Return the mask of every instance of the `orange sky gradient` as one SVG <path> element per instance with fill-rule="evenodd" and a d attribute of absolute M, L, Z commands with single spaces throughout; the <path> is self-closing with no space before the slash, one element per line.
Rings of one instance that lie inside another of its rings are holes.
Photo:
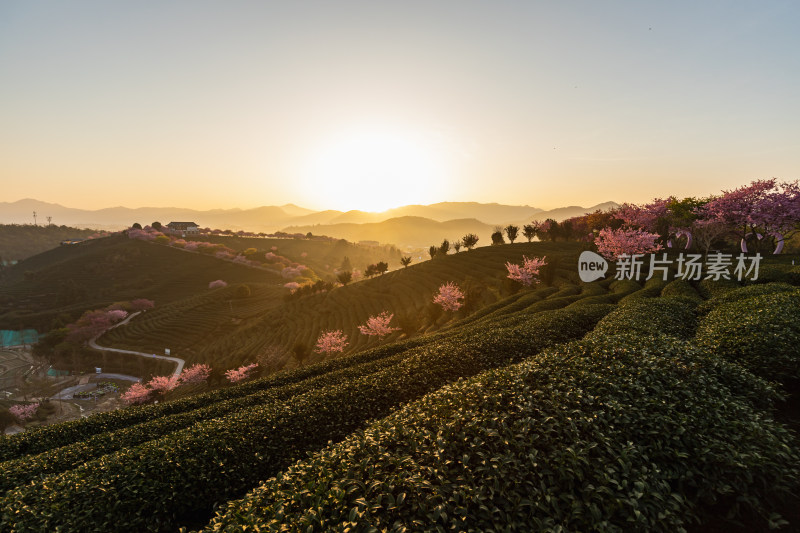
<path fill-rule="evenodd" d="M 203 209 L 295 204 L 310 208 L 377 211 L 410 203 L 476 201 L 551 207 L 595 204 L 606 200 L 641 202 L 660 196 L 705 196 L 761 178 L 798 179 L 800 170 L 800 4 L 791 1 L 733 4 L 726 2 L 421 2 L 130 2 L 12 0 L 0 3 L 0 202 L 32 198 L 78 208 L 176 206 Z"/>

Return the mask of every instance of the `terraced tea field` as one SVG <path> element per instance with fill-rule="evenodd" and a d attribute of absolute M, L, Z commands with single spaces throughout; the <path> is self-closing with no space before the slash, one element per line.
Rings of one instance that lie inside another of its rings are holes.
<path fill-rule="evenodd" d="M 800 476 L 800 442 L 774 414 L 783 403 L 782 384 L 800 377 L 800 288 L 780 281 L 752 285 L 658 280 L 579 283 L 574 266 L 580 246 L 536 243 L 480 249 L 420 264 L 342 288 L 260 309 L 256 303 L 239 310 L 242 322 L 199 355 L 229 347 L 230 352 L 273 343 L 312 342 L 321 329 L 339 327 L 355 336 L 346 354 L 248 382 L 153 405 L 138 406 L 0 439 L 0 531 L 174 531 L 181 527 L 206 531 L 361 530 L 425 531 L 429 530 L 700 531 L 728 516 L 744 522 L 742 532 L 781 524 L 780 513 L 794 522 Z M 555 268 L 547 284 L 517 291 L 503 281 L 504 261 L 519 261 L 523 254 L 553 257 Z M 419 316 L 418 329 L 378 341 L 357 340 L 353 330 L 370 314 L 385 310 Z M 471 312 L 424 317 L 434 290 L 445 280 L 473 287 L 480 296 Z M 230 298 L 230 287 L 174 303 L 174 314 L 208 314 L 209 321 L 192 327 L 207 328 Z M 771 278 L 795 279 L 792 266 L 776 266 Z M 157 322 L 156 309 L 138 327 Z M 270 300 L 266 292 L 253 301 Z"/>

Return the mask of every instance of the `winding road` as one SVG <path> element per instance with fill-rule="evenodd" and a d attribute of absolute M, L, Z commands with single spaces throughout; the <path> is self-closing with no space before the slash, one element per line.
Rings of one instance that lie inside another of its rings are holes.
<path fill-rule="evenodd" d="M 176 364 L 176 369 L 174 373 L 175 378 L 180 375 L 185 364 L 185 360 L 176 357 L 166 356 L 149 353 L 99 346 L 96 341 L 104 332 L 92 338 L 88 343 L 91 348 L 102 351 L 129 354 L 149 358 L 161 359 L 170 361 Z M 141 311 L 130 314 L 125 320 L 124 320 L 116 324 L 107 330 L 106 331 L 126 324 L 134 317 L 141 313 Z"/>

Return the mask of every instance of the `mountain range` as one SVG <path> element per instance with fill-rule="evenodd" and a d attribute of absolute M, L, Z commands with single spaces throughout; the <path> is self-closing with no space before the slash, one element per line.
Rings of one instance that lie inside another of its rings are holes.
<path fill-rule="evenodd" d="M 145 225 L 157 221 L 166 224 L 171 221 L 194 221 L 202 227 L 272 233 L 276 231 L 325 235 L 356 241 L 371 240 L 405 246 L 426 246 L 447 238 L 459 238 L 467 233 L 477 233 L 485 243 L 494 226 L 511 224 L 522 225 L 536 219 L 552 218 L 559 221 L 599 209 L 608 209 L 619 205 L 614 202 L 606 202 L 591 207 L 571 206 L 548 210 L 524 205 L 520 206 L 491 203 L 465 202 L 443 202 L 427 205 L 409 205 L 377 213 L 361 211 L 313 210 L 290 204 L 243 209 L 194 210 L 185 208 L 151 207 L 134 208 L 116 207 L 93 210 L 78 209 L 31 199 L 25 199 L 14 202 L 0 202 L 0 224 L 29 224 L 34 222 L 33 213 L 37 213 L 36 224 L 51 224 L 98 229 L 117 230 L 129 227 L 135 222 Z"/>

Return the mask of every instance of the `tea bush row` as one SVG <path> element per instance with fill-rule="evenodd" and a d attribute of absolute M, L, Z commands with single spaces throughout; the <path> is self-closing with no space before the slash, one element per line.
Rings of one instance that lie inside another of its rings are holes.
<path fill-rule="evenodd" d="M 584 336 L 598 319 L 598 312 L 590 307 L 585 310 L 556 311 L 538 314 L 503 328 L 464 331 L 431 344 L 414 349 L 414 354 L 397 364 L 373 374 L 295 396 L 288 401 L 247 408 L 102 457 L 65 472 L 37 479 L 8 492 L 0 501 L 0 529 L 23 531 L 78 530 L 85 531 L 106 530 L 125 531 L 166 530 L 211 510 L 214 504 L 238 497 L 258 483 L 331 440 L 340 440 L 369 420 L 383 417 L 402 403 L 415 400 L 453 380 L 519 360 L 546 347 Z"/>
<path fill-rule="evenodd" d="M 740 364 L 755 374 L 771 380 L 783 380 L 794 377 L 800 377 L 800 289 L 789 292 L 774 292 L 721 304 L 709 312 L 700 322 L 697 330 L 696 343 L 718 356 Z"/>
<path fill-rule="evenodd" d="M 626 298 L 618 304 L 615 310 L 600 321 L 590 336 L 598 337 L 628 333 L 651 335 L 660 333 L 686 339 L 691 338 L 694 334 L 696 323 L 696 317 L 693 303 L 673 298 L 641 298 L 631 300 Z"/>
<path fill-rule="evenodd" d="M 704 519 L 710 505 L 735 518 L 750 510 L 767 517 L 797 486 L 799 456 L 789 432 L 750 403 L 761 395 L 776 398 L 769 385 L 732 364 L 708 359 L 702 352 L 674 338 L 621 336 L 580 341 L 548 350 L 521 363 L 449 385 L 294 465 L 238 501 L 230 502 L 204 531 L 583 531 L 679 531 Z"/>

